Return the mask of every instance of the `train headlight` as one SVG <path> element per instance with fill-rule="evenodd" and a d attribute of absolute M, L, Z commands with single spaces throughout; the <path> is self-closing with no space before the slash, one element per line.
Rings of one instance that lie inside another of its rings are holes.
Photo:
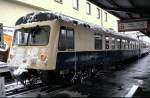
<path fill-rule="evenodd" d="M 47 53 L 46 49 L 40 49 L 39 54 L 39 59 L 42 65 L 47 66 Z"/>
<path fill-rule="evenodd" d="M 45 54 L 40 54 L 40 59 L 41 61 L 45 61 L 47 57 L 47 55 Z"/>

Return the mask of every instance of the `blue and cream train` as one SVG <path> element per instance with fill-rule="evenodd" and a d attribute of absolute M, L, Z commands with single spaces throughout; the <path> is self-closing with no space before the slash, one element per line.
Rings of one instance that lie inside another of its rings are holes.
<path fill-rule="evenodd" d="M 23 65 L 23 63 L 26 63 L 28 69 L 36 70 L 40 70 L 43 77 L 47 78 L 56 73 L 57 74 L 64 75 L 68 74 L 71 70 L 73 71 L 77 71 L 81 69 L 91 68 L 95 67 L 104 68 L 110 66 L 115 63 L 123 61 L 127 59 L 145 54 L 149 52 L 149 44 L 140 40 L 134 39 L 127 36 L 124 36 L 109 29 L 106 29 L 99 26 L 81 21 L 61 14 L 52 12 L 34 12 L 20 18 L 16 23 L 15 31 L 14 36 L 13 47 L 11 48 L 9 57 L 8 61 L 11 67 L 17 67 Z"/>

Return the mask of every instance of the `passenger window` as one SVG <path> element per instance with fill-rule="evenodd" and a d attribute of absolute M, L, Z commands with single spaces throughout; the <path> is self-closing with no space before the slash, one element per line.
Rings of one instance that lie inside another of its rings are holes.
<path fill-rule="evenodd" d="M 68 29 L 66 33 L 66 48 L 69 49 L 74 49 L 74 31 L 72 29 Z"/>
<path fill-rule="evenodd" d="M 74 30 L 73 29 L 69 29 L 65 27 L 61 27 L 60 29 L 60 33 L 59 38 L 58 48 L 60 51 L 64 51 L 68 49 L 74 49 Z"/>
<path fill-rule="evenodd" d="M 125 40 L 122 40 L 122 49 L 125 49 Z"/>
<path fill-rule="evenodd" d="M 95 49 L 102 49 L 102 35 L 98 33 L 95 33 Z"/>
<path fill-rule="evenodd" d="M 130 49 L 132 49 L 132 40 L 130 43 Z"/>
<path fill-rule="evenodd" d="M 128 45 L 128 49 L 130 49 L 130 41 L 129 40 L 127 41 Z"/>
<path fill-rule="evenodd" d="M 105 38 L 105 49 L 109 49 L 109 37 L 107 35 Z"/>
<path fill-rule="evenodd" d="M 125 49 L 128 49 L 128 42 L 129 41 L 125 40 Z"/>
<path fill-rule="evenodd" d="M 115 49 L 115 46 L 116 42 L 115 38 L 112 38 L 111 45 L 112 49 Z"/>
<path fill-rule="evenodd" d="M 117 44 L 116 42 L 117 46 L 117 49 L 121 49 L 121 40 L 119 39 L 117 39 Z"/>
<path fill-rule="evenodd" d="M 134 40 L 132 43 L 132 49 L 134 49 Z"/>

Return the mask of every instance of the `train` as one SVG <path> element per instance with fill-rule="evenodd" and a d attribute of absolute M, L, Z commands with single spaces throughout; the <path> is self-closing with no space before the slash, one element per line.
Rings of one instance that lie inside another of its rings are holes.
<path fill-rule="evenodd" d="M 63 77 L 67 77 L 68 81 L 73 81 L 82 73 L 88 72 L 92 72 L 96 69 L 103 69 L 107 68 L 112 65 L 134 57 L 138 57 L 144 54 L 148 54 L 150 50 L 150 44 L 141 40 L 129 37 L 129 36 L 121 34 L 110 29 L 104 28 L 98 25 L 79 20 L 69 16 L 63 15 L 65 14 L 49 11 L 40 11 L 38 12 L 33 12 L 21 17 L 16 21 L 13 41 L 13 45 L 10 50 L 8 61 L 10 67 L 17 68 L 21 66 L 25 63 L 27 69 L 30 74 L 34 74 L 36 71 L 40 79 L 45 83 L 50 83 L 56 79 Z"/>

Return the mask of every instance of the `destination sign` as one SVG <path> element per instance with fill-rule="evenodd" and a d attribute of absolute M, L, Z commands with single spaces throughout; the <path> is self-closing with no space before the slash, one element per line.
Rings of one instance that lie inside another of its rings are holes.
<path fill-rule="evenodd" d="M 134 31 L 147 30 L 148 28 L 148 21 L 146 20 L 134 20 L 136 21 L 132 20 L 134 21 L 118 21 L 118 32 L 132 31 Z"/>

